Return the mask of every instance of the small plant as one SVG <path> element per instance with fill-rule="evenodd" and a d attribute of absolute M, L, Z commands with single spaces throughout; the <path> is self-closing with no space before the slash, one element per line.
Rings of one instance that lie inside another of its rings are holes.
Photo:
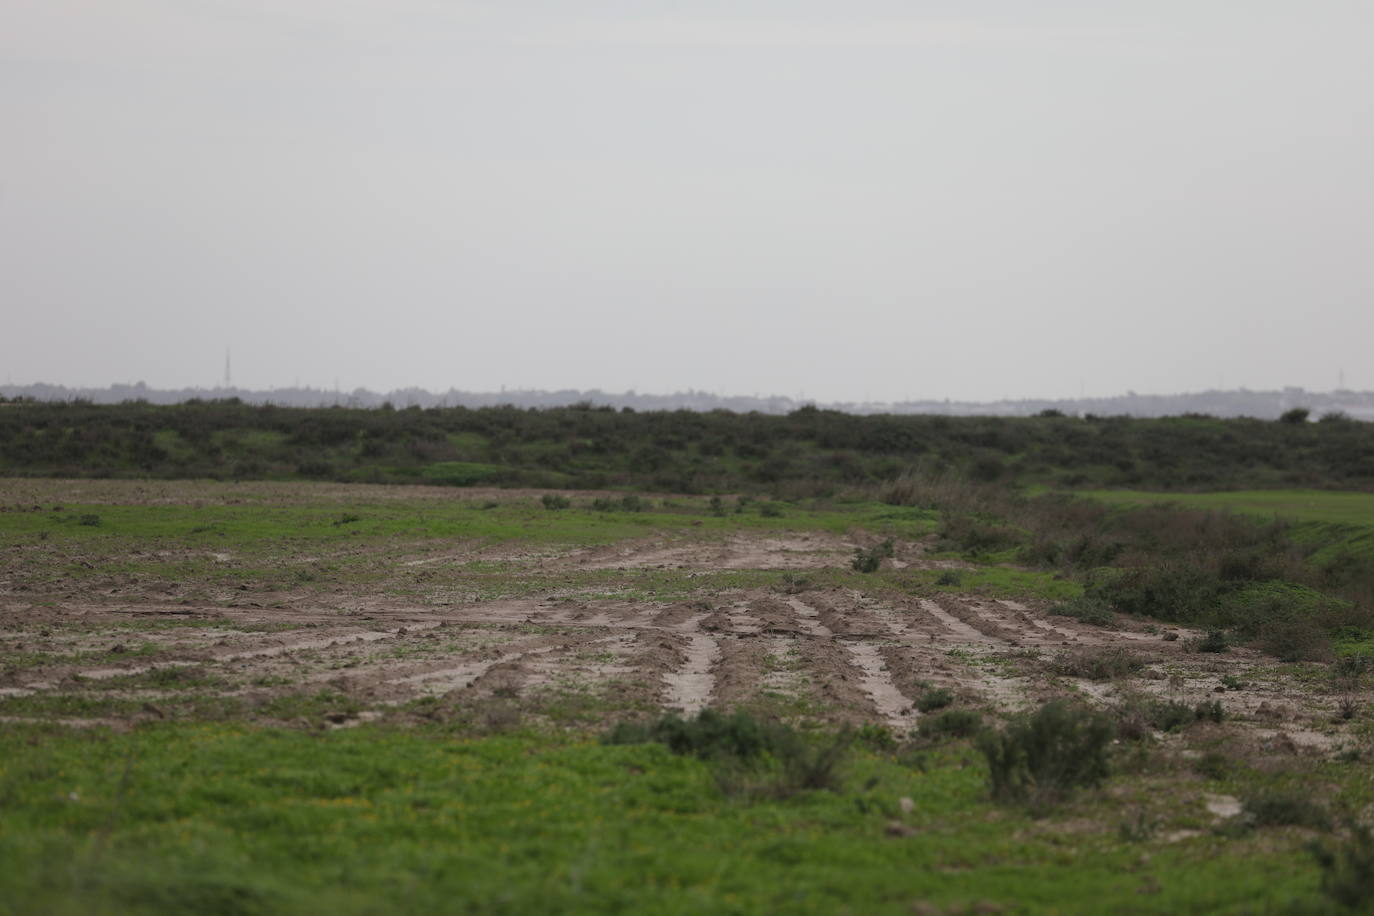
<path fill-rule="evenodd" d="M 1157 830 L 1157 822 L 1142 808 L 1137 810 L 1134 818 L 1121 822 L 1118 826 L 1118 835 L 1124 842 L 1144 842 L 1153 838 Z"/>
<path fill-rule="evenodd" d="M 759 512 L 762 517 L 773 518 L 780 518 L 784 514 L 781 506 L 775 503 L 769 502 L 759 503 Z"/>
<path fill-rule="evenodd" d="M 1068 617 L 1093 626 L 1109 627 L 1116 623 L 1116 615 L 1108 604 L 1095 596 L 1084 595 L 1074 598 L 1055 607 L 1052 612 L 1057 615 Z"/>
<path fill-rule="evenodd" d="M 961 709 L 948 709 L 938 714 L 923 718 L 918 725 L 918 736 L 928 740 L 938 740 L 948 738 L 969 738 L 983 731 L 983 722 L 981 714 L 975 710 Z"/>
<path fill-rule="evenodd" d="M 1347 695 L 1342 697 L 1338 703 L 1338 711 L 1341 719 L 1347 721 L 1354 719 L 1358 714 L 1362 706 L 1355 697 Z"/>
<path fill-rule="evenodd" d="M 1284 790 L 1270 789 L 1244 798 L 1242 813 L 1243 825 L 1257 828 L 1287 826 L 1296 826 L 1329 831 L 1332 825 L 1330 815 L 1325 807 L 1305 796 Z"/>
<path fill-rule="evenodd" d="M 858 743 L 878 751 L 891 751 L 897 747 L 897 740 L 888 726 L 866 723 L 858 728 L 854 735 L 854 740 Z"/>
<path fill-rule="evenodd" d="M 1101 649 L 1082 649 L 1062 654 L 1054 659 L 1050 664 L 1052 671 L 1062 676 L 1075 677 L 1098 681 L 1115 679 L 1130 676 L 1145 667 L 1144 660 L 1128 650 L 1116 647 Z"/>
<path fill-rule="evenodd" d="M 342 513 L 333 523 L 334 526 L 342 526 L 356 523 L 362 520 L 362 516 L 352 513 Z"/>
<path fill-rule="evenodd" d="M 1207 751 L 1194 763 L 1193 768 L 1195 772 L 1207 779 L 1215 781 L 1224 779 L 1231 774 L 1234 768 L 1233 762 L 1229 756 L 1216 749 Z"/>
<path fill-rule="evenodd" d="M 591 504 L 592 511 L 609 512 L 616 511 L 618 504 L 616 500 L 606 497 L 596 497 Z"/>
<path fill-rule="evenodd" d="M 1110 719 L 1085 708 L 1054 700 L 996 733 L 984 732 L 977 747 L 987 760 L 991 793 L 995 800 L 1030 804 L 1033 809 L 1044 810 L 1081 788 L 1098 786 L 1110 772 L 1107 751 L 1115 730 Z"/>
<path fill-rule="evenodd" d="M 83 514 L 78 518 L 78 523 L 83 526 L 89 526 L 94 527 L 102 525 L 101 517 L 97 514 L 90 513 Z"/>
<path fill-rule="evenodd" d="M 953 692 L 946 688 L 936 688 L 925 692 L 917 701 L 915 705 L 920 712 L 929 713 L 950 706 L 954 700 Z"/>
<path fill-rule="evenodd" d="M 720 496 L 711 496 L 709 503 L 709 510 L 712 515 L 718 517 L 724 517 L 726 514 L 726 509 Z"/>
<path fill-rule="evenodd" d="M 1220 702 L 1215 700 L 1210 702 L 1199 702 L 1194 709 L 1194 717 L 1196 721 L 1210 721 L 1216 723 L 1222 722 L 1225 717 L 1225 712 Z"/>
<path fill-rule="evenodd" d="M 629 494 L 621 498 L 620 507 L 623 511 L 632 512 L 637 512 L 644 511 L 646 504 L 640 497 L 634 494 Z"/>
<path fill-rule="evenodd" d="M 1309 847 L 1322 871 L 1321 886 L 1323 893 L 1339 905 L 1352 912 L 1368 912 L 1374 902 L 1374 836 L 1369 827 L 1361 824 L 1351 824 L 1348 838 L 1333 845 L 1315 843 Z"/>
<path fill-rule="evenodd" d="M 541 501 L 545 509 L 550 511 L 568 509 L 571 505 L 571 501 L 566 497 L 558 494 L 546 493 L 541 497 Z"/>
<path fill-rule="evenodd" d="M 849 566 L 858 573 L 877 573 L 878 567 L 882 567 L 882 555 L 876 547 L 870 551 L 856 546 L 854 559 L 849 560 Z"/>
<path fill-rule="evenodd" d="M 1221 685 L 1230 690 L 1236 690 L 1245 688 L 1248 683 L 1232 675 L 1224 675 L 1220 680 Z"/>
<path fill-rule="evenodd" d="M 947 570 L 941 572 L 937 577 L 935 581 L 937 586 L 957 587 L 962 583 L 962 574 L 957 570 Z"/>
<path fill-rule="evenodd" d="M 856 735 L 845 730 L 827 739 L 804 735 L 791 727 L 776 723 L 764 723 L 741 711 L 728 716 L 707 708 L 688 720 L 671 714 L 651 723 L 622 722 L 601 738 L 607 744 L 663 743 L 675 754 L 697 757 L 712 762 L 717 783 L 724 794 L 784 798 L 808 790 L 840 788 L 847 755 Z M 876 727 L 871 727 L 867 738 L 880 741 Z"/>
<path fill-rule="evenodd" d="M 1221 630 L 1211 630 L 1205 637 L 1199 640 L 1189 641 L 1188 648 L 1196 652 L 1217 654 L 1229 652 L 1229 641 L 1225 632 Z"/>

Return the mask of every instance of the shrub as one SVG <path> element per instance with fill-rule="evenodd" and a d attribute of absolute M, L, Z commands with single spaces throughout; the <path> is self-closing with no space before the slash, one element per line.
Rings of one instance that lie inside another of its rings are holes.
<path fill-rule="evenodd" d="M 1084 708 L 1055 700 L 1012 723 L 998 733 L 983 733 L 977 747 L 987 760 L 991 793 L 995 800 L 1028 803 L 1037 808 L 1046 808 L 1079 788 L 1099 785 L 1109 775 L 1108 746 L 1114 735 L 1113 723 L 1107 717 Z"/>
<path fill-rule="evenodd" d="M 954 515 L 946 518 L 939 530 L 938 550 L 951 550 L 977 556 L 1007 550 L 1020 544 L 1023 538 L 1023 532 L 1013 527 L 988 523 L 968 515 Z"/>
<path fill-rule="evenodd" d="M 1205 637 L 1189 644 L 1196 652 L 1217 654 L 1229 652 L 1229 642 L 1225 632 L 1220 630 L 1211 630 Z"/>
<path fill-rule="evenodd" d="M 1310 409 L 1302 407 L 1295 407 L 1283 412 L 1279 417 L 1279 421 L 1288 424 L 1295 425 L 1299 425 L 1307 423 L 1310 415 Z"/>
<path fill-rule="evenodd" d="M 946 738 L 965 738 L 974 736 L 983 730 L 982 714 L 974 710 L 962 709 L 948 709 L 938 714 L 924 718 L 918 724 L 918 736 L 931 740 Z"/>
<path fill-rule="evenodd" d="M 1104 627 L 1112 626 L 1115 622 L 1115 615 L 1109 606 L 1098 597 L 1084 595 L 1059 604 L 1052 610 L 1053 614 L 1072 618 L 1086 624 Z"/>
<path fill-rule="evenodd" d="M 1223 752 L 1216 750 L 1208 750 L 1193 765 L 1194 771 L 1205 778 L 1213 781 L 1225 779 L 1234 770 L 1234 764 L 1231 758 Z"/>
<path fill-rule="evenodd" d="M 759 512 L 762 517 L 775 518 L 782 517 L 784 513 L 781 506 L 775 503 L 769 502 L 763 502 L 759 504 Z"/>
<path fill-rule="evenodd" d="M 871 573 L 877 571 L 881 566 L 883 555 L 877 548 L 870 549 L 856 548 L 855 554 L 850 563 L 852 569 L 862 573 Z"/>
<path fill-rule="evenodd" d="M 562 510 L 570 507 L 571 501 L 565 496 L 550 493 L 542 496 L 541 501 L 545 509 L 550 510 Z"/>
<path fill-rule="evenodd" d="M 962 574 L 957 570 L 947 570 L 941 572 L 937 577 L 935 581 L 937 586 L 959 586 L 962 580 Z"/>
<path fill-rule="evenodd" d="M 78 518 L 78 523 L 83 526 L 90 526 L 94 527 L 102 525 L 101 517 L 97 514 L 89 514 L 83 514 Z"/>
<path fill-rule="evenodd" d="M 1322 871 L 1321 888 L 1324 894 L 1346 909 L 1357 912 L 1368 912 L 1374 902 L 1374 836 L 1369 827 L 1361 824 L 1352 824 L 1349 837 L 1333 846 L 1314 843 L 1310 849 Z"/>
<path fill-rule="evenodd" d="M 1305 796 L 1292 792 L 1275 789 L 1269 789 L 1244 798 L 1242 813 L 1245 825 L 1259 828 L 1283 826 L 1296 826 L 1322 830 L 1330 829 L 1332 825 L 1330 816 L 1325 807 Z"/>
<path fill-rule="evenodd" d="M 925 692 L 917 701 L 915 705 L 920 712 L 929 713 L 946 707 L 952 704 L 954 697 L 953 692 L 946 688 L 936 688 Z"/>
<path fill-rule="evenodd" d="M 1131 675 L 1143 668 L 1146 661 L 1120 646 L 1100 649 L 1081 649 L 1064 653 L 1052 660 L 1050 665 L 1054 673 L 1064 676 L 1084 678 L 1090 680 L 1110 680 Z"/>
<path fill-rule="evenodd" d="M 708 759 L 721 756 L 754 757 L 770 749 L 777 738 L 775 731 L 746 713 L 738 712 L 728 716 L 711 709 L 704 709 L 695 718 L 685 719 L 669 714 L 650 724 L 624 722 L 616 725 L 602 740 L 606 744 L 663 743 L 674 753 Z"/>
<path fill-rule="evenodd" d="M 1210 623 L 1214 618 L 1225 587 L 1218 574 L 1202 567 L 1186 563 L 1171 562 L 1156 566 L 1131 569 L 1121 574 L 1095 579 L 1088 587 L 1087 596 L 1124 613 L 1175 621 Z"/>
<path fill-rule="evenodd" d="M 811 738 L 783 724 L 761 722 L 741 711 L 727 716 L 708 708 L 689 720 L 671 714 L 651 723 L 619 723 L 601 739 L 606 744 L 663 743 L 675 754 L 694 756 L 711 762 L 718 785 L 725 794 L 786 798 L 803 791 L 839 788 L 854 735 L 846 730 L 826 739 Z"/>

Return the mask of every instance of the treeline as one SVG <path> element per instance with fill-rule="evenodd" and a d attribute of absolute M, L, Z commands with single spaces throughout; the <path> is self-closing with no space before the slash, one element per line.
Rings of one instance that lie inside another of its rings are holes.
<path fill-rule="evenodd" d="M 1021 418 L 861 415 L 805 407 L 783 416 L 754 413 L 675 411 L 638 412 L 585 405 L 553 409 L 487 408 L 375 409 L 279 407 L 228 400 L 169 405 L 14 402 L 0 404 L 0 475 L 19 476 L 287 479 L 587 488 L 636 488 L 694 493 L 767 492 L 781 496 L 825 495 L 845 486 L 891 480 L 909 469 L 955 474 L 983 482 L 1183 490 L 1291 487 L 1374 489 L 1374 426 L 1333 415 L 1313 423 L 1294 413 L 1279 421 L 1188 416 L 1156 419 L 1046 415 Z"/>

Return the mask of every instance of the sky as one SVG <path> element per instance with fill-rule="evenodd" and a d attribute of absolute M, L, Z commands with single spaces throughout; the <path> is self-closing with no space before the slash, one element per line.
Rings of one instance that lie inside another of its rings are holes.
<path fill-rule="evenodd" d="M 818 400 L 994 399 L 1285 387 L 1374 389 L 1374 54 L 1374 5 L 1365 0 L 1043 0 L 611 2 L 607 0 L 0 0 L 0 378 L 16 384 L 216 386 L 230 351 L 234 384 L 249 388 L 535 388 L 778 394 Z"/>

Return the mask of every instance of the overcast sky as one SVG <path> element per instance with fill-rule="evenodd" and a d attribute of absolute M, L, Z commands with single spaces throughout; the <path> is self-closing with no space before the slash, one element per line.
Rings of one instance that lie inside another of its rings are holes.
<path fill-rule="evenodd" d="M 1374 389 L 1374 5 L 1366 0 L 1063 0 L 572 2 L 534 0 L 0 0 L 0 376 L 13 383 L 216 385 L 231 347 L 234 383 L 249 387 L 590 388 L 802 395 L 824 401 L 851 399 L 1050 397 L 1293 385 Z"/>

